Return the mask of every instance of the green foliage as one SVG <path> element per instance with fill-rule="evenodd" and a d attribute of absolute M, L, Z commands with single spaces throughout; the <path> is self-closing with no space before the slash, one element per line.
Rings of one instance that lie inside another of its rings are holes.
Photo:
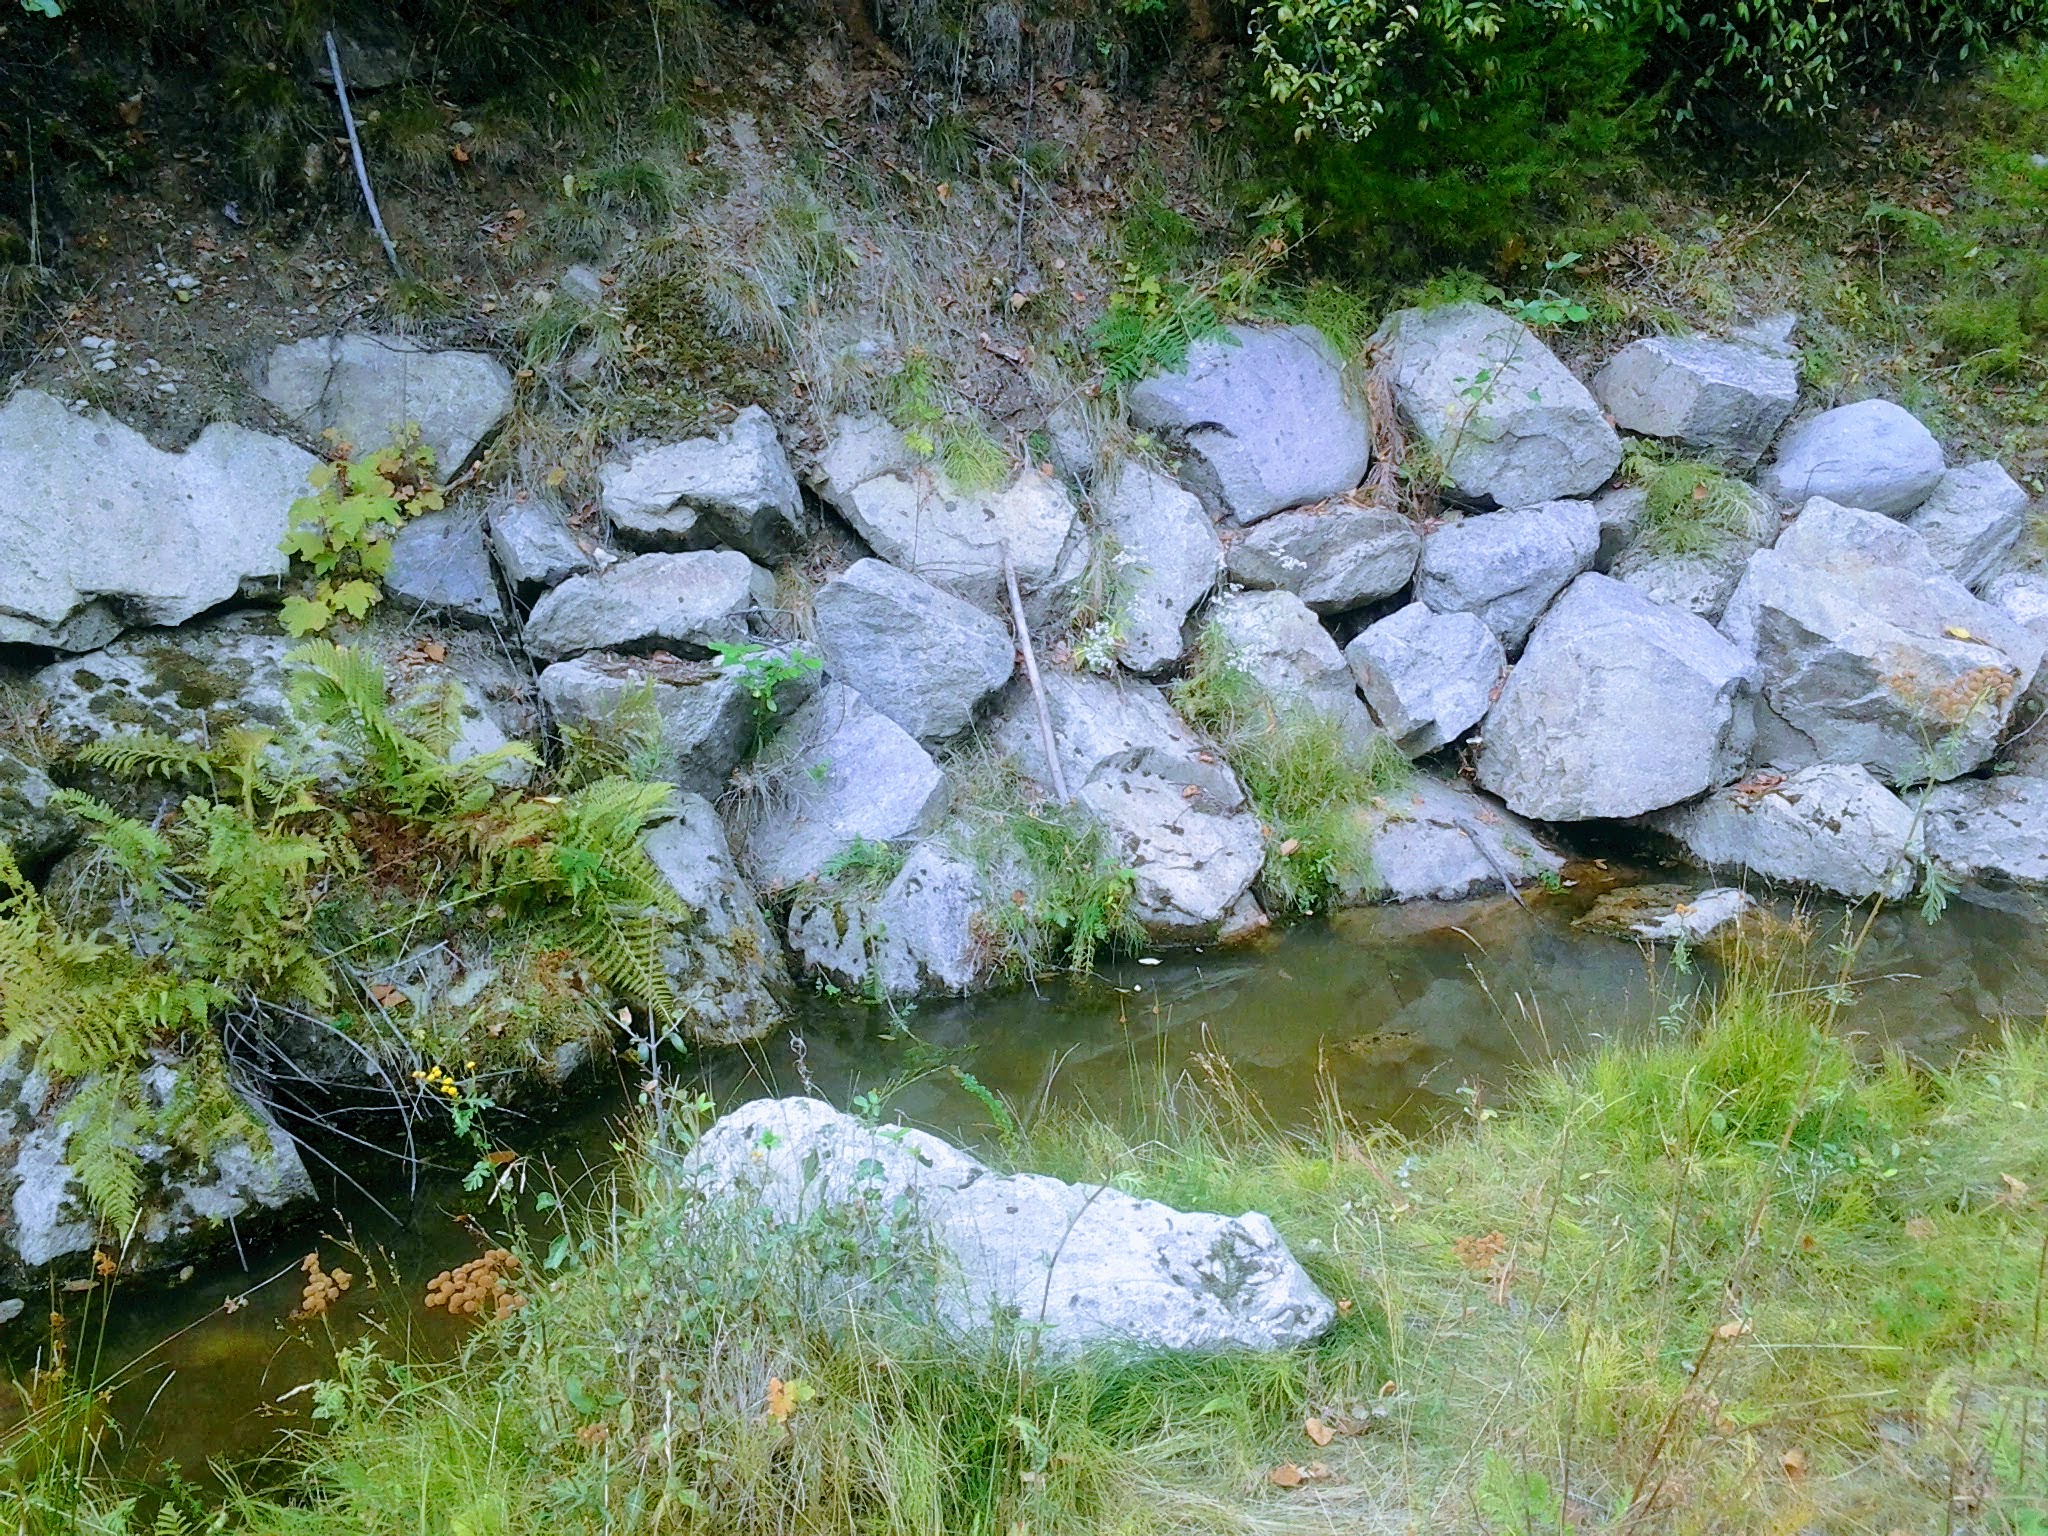
<path fill-rule="evenodd" d="M 308 474 L 316 493 L 294 502 L 283 547 L 305 577 L 305 591 L 286 598 L 280 619 L 291 635 L 302 636 L 323 630 L 341 616 L 359 620 L 383 598 L 381 579 L 390 566 L 392 532 L 410 518 L 443 506 L 442 492 L 433 482 L 433 454 L 419 443 L 416 426 L 390 446 L 358 459 L 350 445 L 334 439 L 332 458 Z"/>
<path fill-rule="evenodd" d="M 893 844 L 857 837 L 821 866 L 819 877 L 823 883 L 836 888 L 851 888 L 868 893 L 878 893 L 889 885 L 902 869 L 906 856 L 905 851 Z"/>
<path fill-rule="evenodd" d="M 1108 307 L 1092 326 L 1088 338 L 1100 361 L 1106 379 L 1117 385 L 1131 384 L 1153 373 L 1181 370 L 1193 343 L 1220 332 L 1224 322 L 1213 297 L 1188 283 L 1146 272 L 1126 263 Z"/>
<path fill-rule="evenodd" d="M 1409 764 L 1384 736 L 1364 748 L 1352 743 L 1337 718 L 1299 703 L 1276 701 L 1258 680 L 1239 666 L 1220 629 L 1210 624 L 1199 637 L 1194 667 L 1173 689 L 1174 703 L 1185 719 L 1210 735 L 1240 776 L 1267 838 L 1267 855 L 1261 891 L 1269 905 L 1282 911 L 1314 912 L 1342 890 L 1360 891 L 1373 887 L 1369 814 L 1373 802 L 1408 781 Z"/>
<path fill-rule="evenodd" d="M 735 670 L 752 703 L 757 732 L 766 728 L 768 721 L 780 711 L 777 693 L 785 685 L 814 675 L 822 669 L 822 658 L 797 646 L 771 648 L 757 643 L 712 641 L 708 643 L 722 668 Z"/>
<path fill-rule="evenodd" d="M 1743 482 L 1706 462 L 1675 458 L 1651 444 L 1631 442 L 1624 459 L 1623 476 L 1639 484 L 1646 494 L 1643 512 L 1635 537 L 1644 547 L 1660 555 L 1684 558 L 1711 554 L 1737 539 L 1761 537 L 1765 509 Z"/>
<path fill-rule="evenodd" d="M 968 493 L 995 489 L 1009 476 L 1010 457 L 988 432 L 972 408 L 957 400 L 943 383 L 933 358 L 921 351 L 914 351 L 888 381 L 885 393 L 889 419 L 903 432 L 906 444 L 922 457 L 937 459 L 950 482 Z"/>

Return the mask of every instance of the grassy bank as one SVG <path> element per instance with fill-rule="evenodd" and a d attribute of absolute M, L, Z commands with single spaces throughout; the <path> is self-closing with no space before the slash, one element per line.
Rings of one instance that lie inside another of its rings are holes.
<path fill-rule="evenodd" d="M 818 1264 L 854 1235 L 828 1227 L 783 1237 L 691 1209 L 671 1175 L 681 1131 L 648 1141 L 572 1243 L 539 1237 L 514 1286 L 530 1304 L 480 1329 L 461 1360 L 441 1366 L 352 1350 L 319 1399 L 330 1433 L 302 1447 L 307 1459 L 223 1510 L 194 1511 L 190 1529 L 443 1534 L 717 1531 L 993 1533 L 1338 1530 L 2040 1533 L 2048 1503 L 2048 1359 L 2045 1355 L 2048 1042 L 2018 1033 L 1944 1074 L 1855 1058 L 1810 995 L 1749 982 L 1670 1017 L 1654 1036 L 1535 1074 L 1498 1110 L 1482 1105 L 1426 1140 L 1359 1129 L 1333 1101 L 1311 1129 L 1276 1129 L 1213 1062 L 1204 1080 L 1163 1084 L 1136 1126 L 1068 1110 L 1004 1132 L 1007 1161 L 1073 1178 L 1102 1179 L 1185 1206 L 1268 1211 L 1343 1313 L 1316 1350 L 1282 1357 L 1037 1370 L 906 1338 L 884 1318 L 820 1305 Z M 45 1472 L 17 1517 L 22 1531 L 77 1530 L 104 1490 Z M 38 1447 L 18 1433 L 11 1451 L 17 1482 Z"/>

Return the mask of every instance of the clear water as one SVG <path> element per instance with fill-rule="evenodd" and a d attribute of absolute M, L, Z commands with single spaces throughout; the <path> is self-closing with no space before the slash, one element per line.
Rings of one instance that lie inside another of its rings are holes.
<path fill-rule="evenodd" d="M 1419 1127 L 1503 1087 L 1518 1067 L 1654 1024 L 1682 995 L 1713 982 L 1710 966 L 1685 974 L 1630 942 L 1592 935 L 1572 923 L 1608 875 L 1582 865 L 1577 889 L 1519 907 L 1504 898 L 1455 905 L 1365 909 L 1274 933 L 1251 947 L 1118 964 L 1099 979 L 917 1008 L 905 1019 L 819 998 L 786 1036 L 692 1061 L 687 1068 L 719 1102 L 810 1087 L 839 1103 L 876 1089 L 905 1120 L 972 1141 L 990 1130 L 983 1108 L 932 1060 L 958 1064 L 1017 1105 L 1084 1101 L 1113 1116 L 1138 1086 L 1219 1058 L 1280 1119 L 1307 1109 L 1327 1080 L 1354 1116 Z M 451 1350 L 469 1326 L 420 1306 L 425 1279 L 487 1247 L 468 1211 L 493 1221 L 482 1197 L 462 1192 L 459 1169 L 364 1171 L 360 1152 L 348 1159 L 380 1204 L 338 1187 L 333 1208 L 272 1241 L 216 1262 L 182 1284 L 132 1284 L 110 1299 L 58 1297 L 76 1358 L 99 1361 L 125 1471 L 145 1475 L 174 1460 L 191 1476 L 213 1459 L 245 1463 L 274 1447 L 281 1432 L 311 1428 L 309 1382 L 327 1370 L 334 1348 L 375 1327 L 409 1334 L 388 1346 Z M 2040 918 L 1958 906 L 1933 927 L 1906 911 L 1881 917 L 1859 954 L 1855 1000 L 1840 1016 L 1873 1049 L 1896 1048 L 1939 1061 L 2003 1021 L 2038 1023 L 2048 1011 L 2048 951 Z M 633 1085 L 622 1075 L 582 1109 L 544 1128 L 501 1120 L 496 1132 L 569 1183 L 606 1167 Z M 313 1249 L 363 1277 L 326 1319 L 292 1323 L 301 1256 Z M 10 1326 L 8 1369 L 25 1371 L 40 1344 L 24 1321 Z M 1808 910 L 1820 957 L 1846 921 L 1838 909 Z"/>

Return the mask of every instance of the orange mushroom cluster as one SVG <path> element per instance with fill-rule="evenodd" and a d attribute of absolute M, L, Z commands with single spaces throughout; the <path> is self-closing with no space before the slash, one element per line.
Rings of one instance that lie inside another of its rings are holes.
<path fill-rule="evenodd" d="M 504 1248 L 496 1248 L 454 1269 L 441 1272 L 428 1282 L 425 1303 L 428 1308 L 445 1307 L 451 1315 L 466 1316 L 487 1315 L 501 1320 L 525 1305 L 526 1298 L 510 1288 L 522 1268 L 519 1258 Z"/>
<path fill-rule="evenodd" d="M 306 1276 L 299 1304 L 291 1316 L 302 1319 L 321 1316 L 352 1285 L 353 1277 L 346 1269 L 323 1270 L 319 1253 L 315 1251 L 305 1256 L 299 1266 Z"/>

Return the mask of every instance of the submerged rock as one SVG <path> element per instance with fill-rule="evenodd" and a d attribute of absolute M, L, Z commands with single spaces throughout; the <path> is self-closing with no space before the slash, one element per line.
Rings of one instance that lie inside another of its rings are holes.
<path fill-rule="evenodd" d="M 772 419 L 760 406 L 749 406 L 716 435 L 663 446 L 645 446 L 599 469 L 600 507 L 626 544 L 645 550 L 672 551 L 730 545 L 761 561 L 774 563 L 801 544 L 805 530 L 801 493 Z"/>
<path fill-rule="evenodd" d="M 923 579 L 876 559 L 863 559 L 819 589 L 814 600 L 816 634 L 832 676 L 856 684 L 869 704 L 927 744 L 955 737 L 971 723 L 980 704 L 1009 680 L 1015 664 L 1015 644 L 1006 626 L 982 610 Z"/>
<path fill-rule="evenodd" d="M 1632 816 L 1678 803 L 1733 780 L 1744 768 L 1752 736 L 1753 671 L 1749 658 L 1694 615 L 1656 604 L 1608 576 L 1582 575 L 1539 624 L 1483 725 L 1477 780 L 1522 815 L 1553 821 Z"/>
<path fill-rule="evenodd" d="M 1347 385 L 1341 360 L 1312 326 L 1277 329 L 1235 327 L 1192 344 L 1182 369 L 1153 375 L 1130 390 L 1130 419 L 1142 429 L 1183 437 L 1191 456 L 1183 475 L 1214 515 L 1250 524 L 1273 513 L 1348 492 L 1362 481 L 1370 460 L 1370 420 L 1362 396 Z"/>
<path fill-rule="evenodd" d="M 1440 614 L 1417 601 L 1363 630 L 1343 651 L 1374 717 L 1409 758 L 1421 756 L 1454 742 L 1483 718 L 1508 674 L 1502 643 L 1477 615 L 1463 612 Z"/>
<path fill-rule="evenodd" d="M 1279 514 L 1264 520 L 1231 542 L 1225 554 L 1230 577 L 1248 587 L 1291 591 L 1318 614 L 1342 613 L 1402 591 L 1413 577 L 1423 541 L 1412 522 L 1401 514 L 1349 502 L 1337 502 L 1321 508 Z"/>
<path fill-rule="evenodd" d="M 77 414 L 46 394 L 24 389 L 0 406 L 0 642 L 85 652 L 107 644 L 128 627 L 178 625 L 286 574 L 287 560 L 280 547 L 294 500 L 311 493 L 307 477 L 318 461 L 283 439 L 224 424 L 208 426 L 192 444 L 175 454 L 154 448 L 141 434 L 103 414 Z"/>
<path fill-rule="evenodd" d="M 739 811 L 738 841 L 748 870 L 762 886 L 785 890 L 815 876 L 857 840 L 883 844 L 934 830 L 951 801 L 947 780 L 932 757 L 908 732 L 874 708 L 854 689 L 835 679 L 791 716 L 749 769 L 749 790 Z"/>
<path fill-rule="evenodd" d="M 669 650 L 694 657 L 710 654 L 714 643 L 746 643 L 756 611 L 772 601 L 772 577 L 736 550 L 643 555 L 619 562 L 601 573 L 572 577 L 543 595 L 529 613 L 524 630 L 526 646 L 536 657 L 553 660 L 592 650 Z"/>
<path fill-rule="evenodd" d="M 1913 810 L 1859 765 L 1815 765 L 1786 777 L 1765 774 L 1719 791 L 1700 801 L 1654 815 L 1648 823 L 1678 842 L 1692 858 L 1710 867 L 1744 869 L 1770 880 L 1812 887 L 1854 900 L 1877 896 L 1896 901 L 1910 893 L 1917 881 L 1921 842 Z"/>
<path fill-rule="evenodd" d="M 1619 438 L 1597 401 L 1526 325 L 1496 310 L 1470 302 L 1397 312 L 1382 329 L 1381 338 L 1391 350 L 1394 390 L 1403 416 L 1436 457 L 1454 494 L 1464 500 L 1512 508 L 1593 494 L 1616 472 L 1623 454 Z"/>
<path fill-rule="evenodd" d="M 1088 1355 L 1284 1350 L 1312 1342 L 1333 1324 L 1337 1311 L 1296 1262 L 1266 1217 L 1183 1212 L 1103 1186 L 1082 1186 L 1039 1175 L 1001 1175 L 946 1142 L 912 1128 L 871 1126 L 814 1099 L 756 1100 L 722 1116 L 699 1140 L 690 1164 L 703 1191 L 785 1227 L 824 1222 L 845 1236 L 853 1258 L 841 1274 L 819 1276 L 844 1288 L 847 1300 L 898 1308 L 963 1339 L 1032 1357 L 1069 1360 Z M 901 1270 L 875 1262 L 891 1255 L 909 1257 L 910 1245 L 932 1254 L 936 1266 L 914 1265 L 909 1284 L 867 1278 Z"/>
<path fill-rule="evenodd" d="M 1949 779 L 1974 769 L 1990 757 L 2042 659 L 2042 642 L 2002 611 L 1974 597 L 1940 567 L 1916 531 L 1888 517 L 1815 498 L 1773 547 L 1755 553 L 1722 621 L 1723 632 L 1755 657 L 1769 716 L 1760 722 L 1762 757 L 1779 768 L 1795 769 L 1814 762 L 1859 763 L 1892 780 Z"/>
<path fill-rule="evenodd" d="M 1908 513 L 1925 501 L 1943 475 L 1943 453 L 1933 435 L 1909 412 L 1892 402 L 1872 399 L 1838 407 L 1810 418 L 1787 434 L 1761 481 L 1762 488 L 1782 503 L 1800 504 L 1814 497 L 1895 517 Z"/>
<path fill-rule="evenodd" d="M 645 832 L 642 845 L 664 879 L 695 915 L 695 920 L 668 934 L 660 949 L 660 962 L 681 1004 L 683 1025 L 694 1040 L 709 1044 L 729 1044 L 759 1038 L 786 1018 L 790 984 L 783 953 L 729 850 L 725 832 L 712 805 L 701 796 L 679 792 L 671 801 L 671 815 Z"/>
<path fill-rule="evenodd" d="M 421 444 L 432 451 L 436 474 L 444 481 L 460 472 L 510 409 L 513 397 L 512 376 L 494 359 L 478 351 L 436 350 L 409 338 L 358 333 L 306 339 L 280 345 L 271 352 L 256 383 L 260 394 L 314 437 L 330 430 L 361 455 L 383 447 L 409 426 L 418 426 Z"/>
<path fill-rule="evenodd" d="M 1599 516 L 1588 502 L 1565 500 L 1450 521 L 1433 531 L 1423 543 L 1416 594 L 1420 601 L 1438 613 L 1471 612 L 1481 619 L 1511 654 L 1519 650 L 1547 606 L 1575 577 L 1591 568 L 1600 544 Z"/>
<path fill-rule="evenodd" d="M 1213 521 L 1195 497 L 1162 474 L 1132 462 L 1120 468 L 1113 485 L 1097 499 L 1100 524 L 1115 542 L 1117 579 L 1125 591 L 1119 659 L 1133 672 L 1151 676 L 1170 668 L 1183 654 L 1183 629 L 1187 618 L 1216 584 L 1224 555 Z"/>
<path fill-rule="evenodd" d="M 1722 886 L 1699 891 L 1687 885 L 1655 884 L 1630 887 L 1602 894 L 1574 926 L 1590 931 L 1653 942 L 1694 944 L 1738 923 L 1757 906 L 1753 898 L 1740 890 Z"/>
<path fill-rule="evenodd" d="M 1799 380 L 1798 361 L 1756 347 L 1698 336 L 1644 338 L 1623 348 L 1593 379 L 1592 390 L 1622 430 L 1678 441 L 1710 453 L 1741 469 L 1754 465 L 1796 405 Z"/>

